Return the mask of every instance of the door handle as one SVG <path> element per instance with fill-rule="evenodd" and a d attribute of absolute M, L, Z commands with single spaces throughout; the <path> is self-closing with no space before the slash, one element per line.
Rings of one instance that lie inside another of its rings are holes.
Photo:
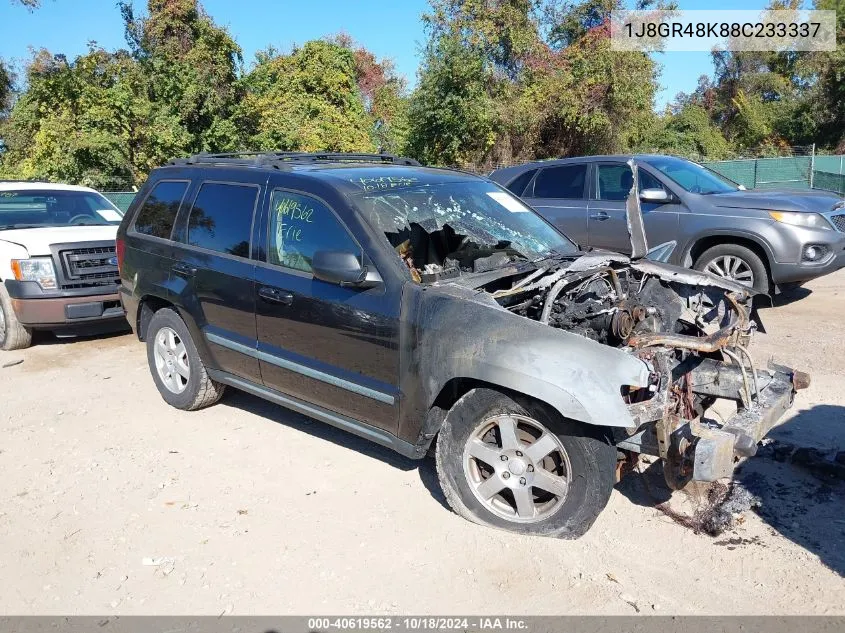
<path fill-rule="evenodd" d="M 290 292 L 271 287 L 261 287 L 258 291 L 258 295 L 262 300 L 273 303 L 278 303 L 284 305 L 291 305 L 293 302 L 293 294 Z"/>
<path fill-rule="evenodd" d="M 590 219 L 599 220 L 601 221 L 609 219 L 610 216 L 605 212 L 604 211 L 600 211 L 589 216 Z"/>
<path fill-rule="evenodd" d="M 184 276 L 192 276 L 196 274 L 197 268 L 184 263 L 177 263 L 172 266 L 171 270 L 175 273 Z"/>

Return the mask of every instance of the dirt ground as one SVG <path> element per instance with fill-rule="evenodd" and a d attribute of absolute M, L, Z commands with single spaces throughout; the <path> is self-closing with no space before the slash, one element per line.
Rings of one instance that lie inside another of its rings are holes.
<path fill-rule="evenodd" d="M 621 483 L 592 530 L 577 542 L 522 537 L 469 524 L 448 510 L 437 487 L 433 461 L 412 462 L 359 439 L 241 393 L 230 392 L 220 404 L 195 414 L 176 411 L 161 401 L 148 372 L 144 346 L 130 335 L 70 340 L 45 337 L 32 350 L 0 354 L 0 371 L 0 614 L 472 614 L 845 614 L 845 492 L 840 484 L 819 480 L 797 466 L 754 457 L 736 475 L 764 501 L 758 512 L 747 512 L 732 530 L 714 538 L 679 525 L 653 507 L 666 497 L 654 479 L 635 473 Z M 768 332 L 757 337 L 753 350 L 759 363 L 770 357 L 811 372 L 813 383 L 773 435 L 800 445 L 845 449 L 845 328 L 845 273 L 812 282 L 762 314 Z"/>

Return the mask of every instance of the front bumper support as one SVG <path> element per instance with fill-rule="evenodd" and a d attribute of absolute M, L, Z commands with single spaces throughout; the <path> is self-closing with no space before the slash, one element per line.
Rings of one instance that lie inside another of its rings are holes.
<path fill-rule="evenodd" d="M 758 444 L 777 423 L 792 404 L 796 390 L 809 386 L 809 375 L 771 363 L 768 370 L 756 370 L 757 389 L 749 407 L 740 405 L 736 413 L 719 426 L 705 425 L 700 418 L 685 420 L 670 413 L 670 406 L 675 396 L 672 392 L 672 380 L 664 379 L 657 394 L 649 401 L 630 405 L 629 409 L 639 428 L 627 437 L 616 443 L 619 448 L 657 456 L 675 461 L 681 472 L 686 470 L 693 480 L 709 482 L 732 475 L 737 458 L 754 456 Z M 706 396 L 726 398 L 741 402 L 742 398 L 738 367 L 711 360 L 705 360 L 686 374 L 691 392 Z"/>

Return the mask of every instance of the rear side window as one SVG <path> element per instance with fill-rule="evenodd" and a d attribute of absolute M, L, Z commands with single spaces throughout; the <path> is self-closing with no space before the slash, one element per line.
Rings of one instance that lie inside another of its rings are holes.
<path fill-rule="evenodd" d="M 269 263 L 309 273 L 312 271 L 311 263 L 314 253 L 319 250 L 330 250 L 362 253 L 360 248 L 331 210 L 318 200 L 310 197 L 281 190 L 275 190 L 271 199 L 269 236 L 270 240 Z"/>
<path fill-rule="evenodd" d="M 587 169 L 587 165 L 564 165 L 542 169 L 538 175 L 534 185 L 534 197 L 539 198 L 572 199 L 582 199 L 584 195 Z"/>
<path fill-rule="evenodd" d="M 597 199 L 609 201 L 621 201 L 626 199 L 633 184 L 633 173 L 630 167 L 626 164 L 605 164 L 598 165 L 597 180 Z"/>
<path fill-rule="evenodd" d="M 154 187 L 144 202 L 136 218 L 134 230 L 139 233 L 165 239 L 169 239 L 174 225 L 175 219 L 183 197 L 188 187 L 188 181 L 160 181 Z"/>
<path fill-rule="evenodd" d="M 250 240 L 253 216 L 260 187 L 253 185 L 246 185 L 215 183 L 202 183 L 190 213 L 188 224 L 188 244 L 210 250 L 246 258 L 250 257 Z"/>
<path fill-rule="evenodd" d="M 522 196 L 527 186 L 537 171 L 537 169 L 533 169 L 527 171 L 520 175 L 508 184 L 506 188 L 512 192 L 515 196 Z"/>

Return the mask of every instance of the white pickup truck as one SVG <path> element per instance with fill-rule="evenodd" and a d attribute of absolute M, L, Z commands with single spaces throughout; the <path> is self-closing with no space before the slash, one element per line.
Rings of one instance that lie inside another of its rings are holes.
<path fill-rule="evenodd" d="M 13 181 L 0 181 L 0 350 L 20 349 L 30 346 L 34 329 L 52 330 L 60 333 L 90 330 L 92 326 L 123 325 L 125 321 L 118 293 L 119 284 L 115 236 L 123 214 L 104 196 L 90 188 L 62 184 Z"/>

